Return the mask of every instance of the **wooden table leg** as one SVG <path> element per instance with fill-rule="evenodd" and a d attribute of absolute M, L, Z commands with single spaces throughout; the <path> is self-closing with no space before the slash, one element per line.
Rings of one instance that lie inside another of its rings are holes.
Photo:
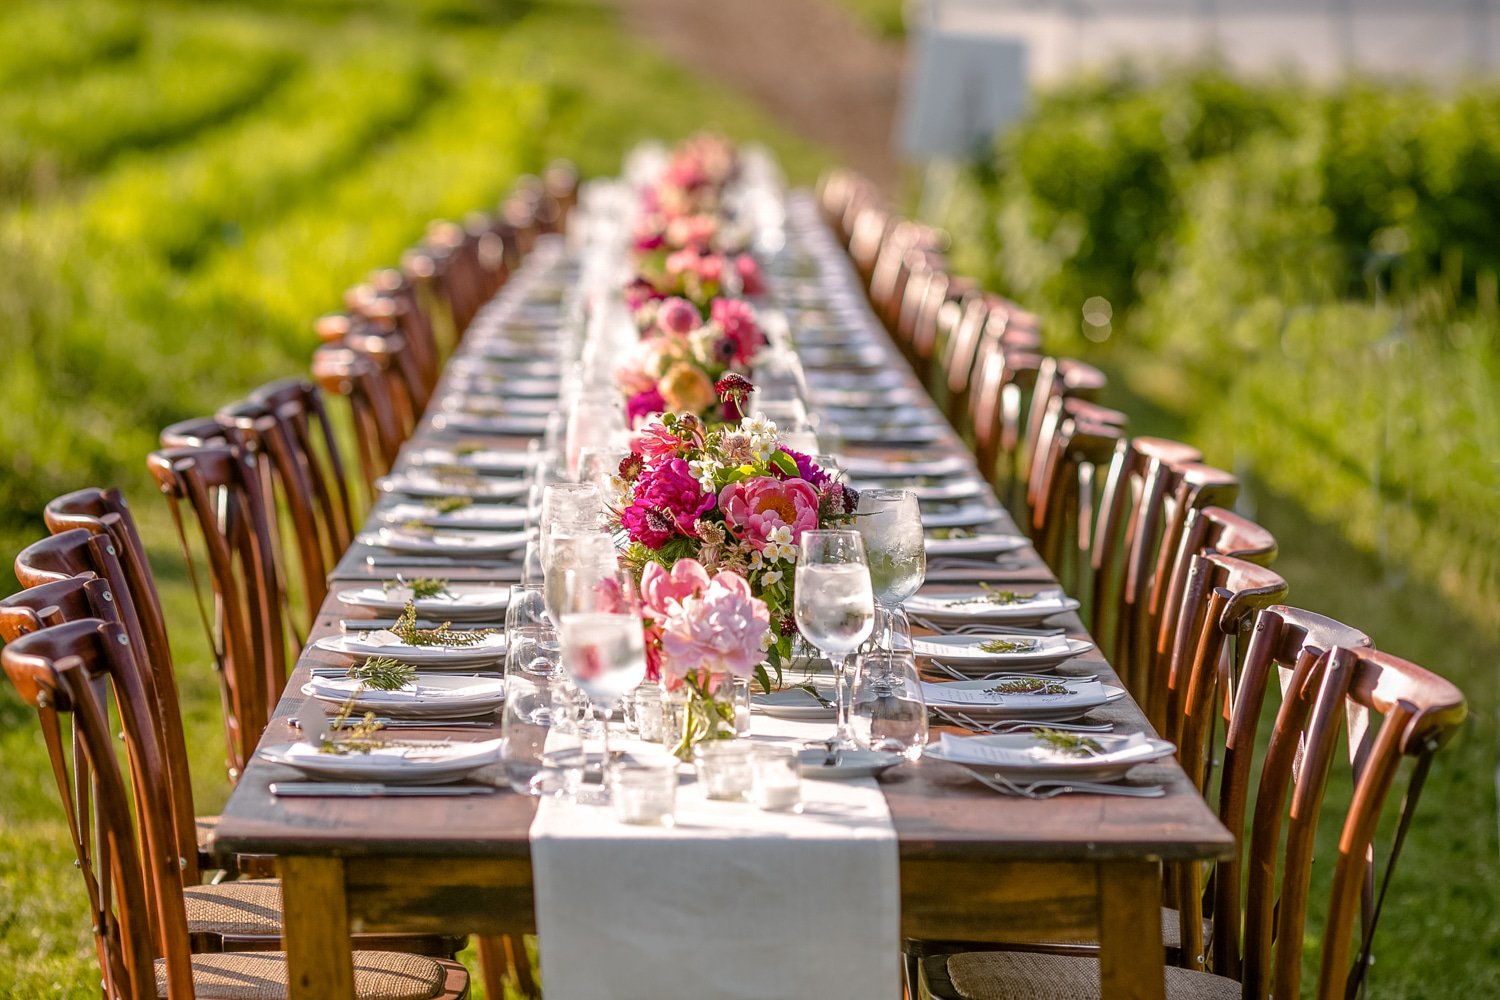
<path fill-rule="evenodd" d="M 1101 995 L 1104 1000 L 1164 1000 L 1164 956 L 1160 922 L 1161 888 L 1160 866 L 1155 863 L 1114 862 L 1099 864 L 1100 904 L 1100 955 Z"/>
<path fill-rule="evenodd" d="M 343 865 L 337 858 L 284 856 L 278 859 L 283 895 L 283 943 L 287 956 L 289 976 L 289 1000 L 354 1000 L 353 964 Z"/>

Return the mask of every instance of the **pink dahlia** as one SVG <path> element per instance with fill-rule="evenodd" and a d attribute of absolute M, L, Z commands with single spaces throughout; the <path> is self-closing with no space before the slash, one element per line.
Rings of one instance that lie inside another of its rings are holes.
<path fill-rule="evenodd" d="M 652 549 L 657 549 L 675 536 L 693 537 L 694 522 L 716 504 L 713 492 L 705 492 L 691 472 L 687 462 L 681 458 L 674 457 L 642 473 L 634 485 L 632 503 L 621 513 L 621 523 L 632 539 Z"/>
<path fill-rule="evenodd" d="M 763 549 L 770 532 L 784 525 L 791 529 L 791 543 L 796 545 L 804 531 L 818 527 L 819 495 L 815 487 L 801 479 L 778 480 L 770 477 L 757 477 L 727 485 L 719 497 L 719 505 L 724 512 L 726 522 L 737 537 L 742 537 L 757 549 Z"/>
<path fill-rule="evenodd" d="M 680 453 L 685 447 L 685 439 L 673 434 L 660 420 L 650 422 L 636 432 L 631 442 L 631 450 L 649 463 L 655 463 Z"/>
<path fill-rule="evenodd" d="M 665 411 L 666 407 L 665 401 L 661 393 L 653 383 L 648 389 L 634 394 L 627 400 L 626 407 L 627 424 L 631 426 L 653 414 Z"/>
<path fill-rule="evenodd" d="M 740 280 L 742 293 L 747 296 L 757 296 L 763 294 L 766 288 L 762 273 L 756 260 L 748 254 L 741 254 L 734 259 L 734 269 Z"/>
<path fill-rule="evenodd" d="M 747 364 L 764 343 L 764 336 L 758 326 L 753 309 L 741 300 L 719 298 L 714 300 L 711 309 L 711 319 L 723 330 L 728 347 L 725 352 L 729 363 Z"/>
<path fill-rule="evenodd" d="M 686 334 L 700 326 L 702 319 L 697 307 L 687 300 L 679 297 L 672 297 L 665 300 L 659 305 L 655 320 L 662 329 L 671 333 Z"/>

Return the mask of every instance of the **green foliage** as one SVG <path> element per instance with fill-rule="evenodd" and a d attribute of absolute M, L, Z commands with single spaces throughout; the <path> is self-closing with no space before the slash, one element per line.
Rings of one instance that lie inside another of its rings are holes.
<path fill-rule="evenodd" d="M 1129 411 L 1134 432 L 1189 440 L 1243 481 L 1242 504 L 1277 535 L 1293 602 L 1369 629 L 1377 645 L 1454 678 L 1471 700 L 1471 725 L 1438 759 L 1376 943 L 1371 996 L 1468 997 L 1500 990 L 1500 940 L 1480 901 L 1499 890 L 1493 774 L 1500 590 L 1500 464 L 1500 322 L 1493 231 L 1500 205 L 1492 179 L 1500 165 L 1500 91 L 1472 86 L 1452 95 L 1358 82 L 1325 93 L 1292 85 L 1250 86 L 1202 71 L 1151 79 L 1121 71 L 1041 98 L 1034 116 L 999 141 L 993 158 L 973 166 L 947 207 L 962 265 L 1046 316 L 1049 347 L 1104 363 L 1113 377 L 1108 403 Z M 1337 832 L 1324 824 L 1318 856 L 1331 857 Z M 1334 782 L 1333 800 L 1348 796 L 1347 780 Z M 1320 866 L 1314 902 L 1328 873 Z"/>
<path fill-rule="evenodd" d="M 124 0 L 11 0 L 0 22 L 0 215 L 0 448 L 0 552 L 13 553 L 44 532 L 39 511 L 52 496 L 88 485 L 120 485 L 129 495 L 158 576 L 172 633 L 200 813 L 214 813 L 226 794 L 217 688 L 164 505 L 149 486 L 142 462 L 165 423 L 210 412 L 268 380 L 307 370 L 314 316 L 339 307 L 343 290 L 420 238 L 429 220 L 491 208 L 521 174 L 567 155 L 588 175 L 614 171 L 629 144 L 652 135 L 675 138 L 705 124 L 772 145 L 795 180 L 808 181 L 824 163 L 822 154 L 775 131 L 757 110 L 695 80 L 621 33 L 609 11 L 585 3 L 508 0 L 200 0 L 148 5 Z M 96 996 L 98 980 L 83 892 L 35 723 L 0 685 L 0 996 Z"/>

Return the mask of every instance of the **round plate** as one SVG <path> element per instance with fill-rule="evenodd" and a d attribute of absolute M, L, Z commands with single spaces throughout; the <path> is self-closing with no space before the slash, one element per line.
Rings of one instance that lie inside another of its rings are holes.
<path fill-rule="evenodd" d="M 367 688 L 354 678 L 314 678 L 302 687 L 302 693 L 323 702 L 340 705 L 353 698 L 353 711 L 362 713 L 368 711 L 399 718 L 436 719 L 459 719 L 490 715 L 503 704 L 505 688 L 503 679 L 449 674 L 429 674 L 419 673 L 411 685 L 392 691 Z"/>
<path fill-rule="evenodd" d="M 1048 670 L 1065 660 L 1095 648 L 1090 641 L 1063 636 L 1028 636 L 997 633 L 993 635 L 957 635 L 913 637 L 914 652 L 918 656 L 929 657 L 962 672 L 990 673 L 1002 668 L 1016 672 L 1028 672 Z M 1028 644 L 1028 648 L 1007 652 L 988 652 L 979 647 L 995 640 L 1018 642 Z"/>
<path fill-rule="evenodd" d="M 971 590 L 957 590 L 940 594 L 916 594 L 903 605 L 909 614 L 934 621 L 958 623 L 967 622 L 994 622 L 1020 625 L 1037 623 L 1056 615 L 1073 611 L 1080 607 L 1080 601 L 1065 596 L 1059 591 L 1042 591 L 1027 597 L 1036 597 L 1009 604 L 996 604 L 972 599 L 986 597 L 986 590 L 975 588 Z"/>
<path fill-rule="evenodd" d="M 818 720 L 835 718 L 835 709 L 830 705 L 824 705 L 804 689 L 793 687 L 774 692 L 752 695 L 752 710 L 774 718 L 792 720 Z"/>
<path fill-rule="evenodd" d="M 473 619 L 498 619 L 508 605 L 509 587 L 486 584 L 449 583 L 447 594 L 436 597 L 413 600 L 409 589 L 402 587 L 388 590 L 379 586 L 369 586 L 340 591 L 335 595 L 341 603 L 398 615 L 403 612 L 407 601 L 411 600 L 420 616 L 438 621 L 453 621 Z"/>
<path fill-rule="evenodd" d="M 817 780 L 842 780 L 874 776 L 887 769 L 905 762 L 907 758 L 899 755 L 867 750 L 837 750 L 837 764 L 828 764 L 829 751 L 817 748 L 809 748 L 798 752 L 799 770 L 802 777 Z"/>
<path fill-rule="evenodd" d="M 1047 757 L 1030 757 L 1031 752 L 1046 745 L 1031 733 L 957 737 L 945 735 L 936 745 L 929 745 L 924 752 L 927 757 L 957 763 L 980 771 L 998 774 L 1014 781 L 1036 781 L 1054 779 L 1102 782 L 1120 780 L 1132 768 L 1170 756 L 1176 749 L 1174 745 L 1163 740 L 1139 736 L 1109 735 L 1088 736 L 1108 753 L 1131 749 L 1130 755 L 1114 759 Z M 952 741 L 960 741 L 959 746 L 970 742 L 975 747 L 1000 751 L 990 760 L 959 758 L 950 755 L 943 747 L 954 745 Z"/>
<path fill-rule="evenodd" d="M 392 784 L 438 784 L 458 781 L 480 768 L 501 760 L 502 741 L 497 739 L 474 743 L 393 738 L 391 747 L 364 753 L 337 754 L 321 752 L 309 743 L 283 744 L 260 749 L 259 756 L 271 762 L 295 768 L 313 780 L 339 781 L 368 781 Z"/>

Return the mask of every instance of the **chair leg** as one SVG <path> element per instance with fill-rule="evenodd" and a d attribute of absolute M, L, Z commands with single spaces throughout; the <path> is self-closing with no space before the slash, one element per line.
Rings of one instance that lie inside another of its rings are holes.
<path fill-rule="evenodd" d="M 496 936 L 476 936 L 476 946 L 486 995 L 494 1000 L 504 1000 L 506 979 L 513 979 L 521 996 L 533 1000 L 539 1000 L 540 994 L 532 974 L 531 964 L 522 934 Z"/>

